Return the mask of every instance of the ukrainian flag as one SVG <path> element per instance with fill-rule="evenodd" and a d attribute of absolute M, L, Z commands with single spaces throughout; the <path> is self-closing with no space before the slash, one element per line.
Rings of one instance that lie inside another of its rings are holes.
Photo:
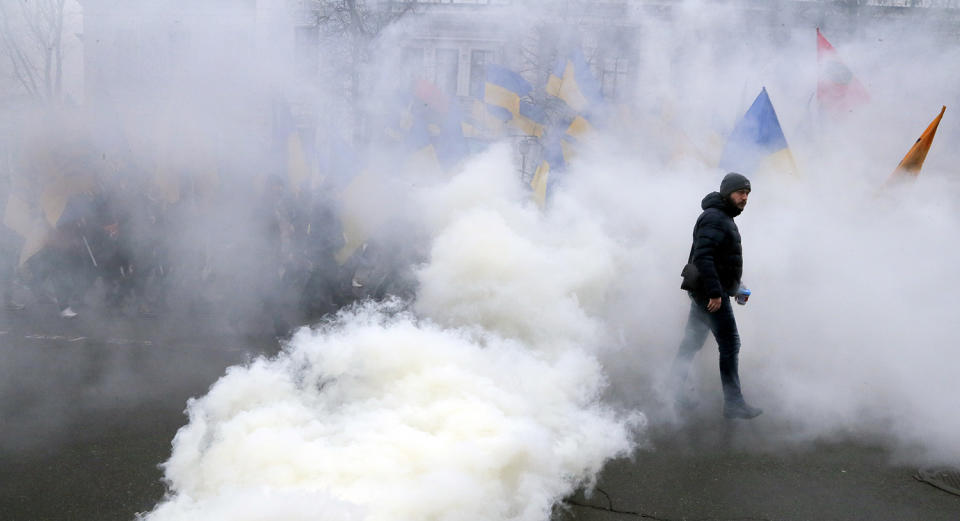
<path fill-rule="evenodd" d="M 403 146 L 404 161 L 407 168 L 429 177 L 439 177 L 444 170 L 440 163 L 435 145 L 431 135 L 431 131 L 436 132 L 436 128 L 431 129 L 431 125 L 421 117 L 415 117 L 412 125 L 404 141 Z"/>
<path fill-rule="evenodd" d="M 533 89 L 531 84 L 517 73 L 501 66 L 492 64 L 486 66 L 486 80 L 484 92 L 484 100 L 487 104 L 506 109 L 511 115 L 515 116 L 520 113 L 520 99 L 530 95 Z"/>
<path fill-rule="evenodd" d="M 438 178 L 468 154 L 466 143 L 461 132 L 462 115 L 457 108 L 456 101 L 449 101 L 433 86 L 420 84 L 415 86 L 413 97 L 400 97 L 402 106 L 394 124 L 386 129 L 389 136 L 395 140 L 395 158 L 406 169 L 426 178 Z M 391 178 L 388 174 L 371 167 L 364 169 L 350 180 L 339 194 L 340 216 L 344 243 L 335 255 L 336 262 L 341 265 L 346 264 L 366 242 L 386 228 L 388 213 L 371 211 L 371 206 L 390 189 Z"/>
<path fill-rule="evenodd" d="M 512 116 L 507 109 L 487 104 L 483 101 L 478 99 L 474 99 L 469 109 L 469 114 L 465 119 L 462 125 L 464 135 L 468 137 L 480 139 L 495 139 L 501 137 L 505 132 L 505 128 L 506 122 L 511 120 Z"/>
<path fill-rule="evenodd" d="M 572 119 L 568 119 L 569 124 L 563 123 L 567 125 L 560 142 L 561 149 L 566 162 L 572 161 L 575 153 L 575 146 L 584 139 L 595 131 L 593 126 L 583 115 L 575 115 Z"/>
<path fill-rule="evenodd" d="M 498 65 L 487 65 L 484 98 L 489 114 L 494 118 L 515 127 L 528 136 L 542 137 L 546 115 L 542 108 L 523 98 L 528 98 L 533 90 L 533 86 L 517 73 Z"/>
<path fill-rule="evenodd" d="M 445 170 L 451 170 L 463 161 L 470 153 L 469 145 L 463 130 L 463 124 L 465 117 L 459 103 L 456 99 L 452 99 L 445 114 L 441 115 L 442 120 L 438 134 L 433 139 L 438 159 Z"/>
<path fill-rule="evenodd" d="M 448 97 L 437 85 L 420 79 L 414 86 L 414 102 L 410 112 L 410 122 L 407 141 L 412 144 L 411 149 L 417 152 L 423 151 L 434 156 L 444 171 L 449 171 L 456 167 L 469 153 L 469 147 L 464 134 L 464 114 L 457 99 Z"/>
<path fill-rule="evenodd" d="M 311 180 L 311 171 L 304 145 L 300 136 L 295 119 L 288 103 L 284 102 L 279 102 L 274 105 L 274 118 L 273 122 L 275 146 L 280 153 L 286 176 L 286 181 L 294 195 L 299 195 L 306 182 Z"/>
<path fill-rule="evenodd" d="M 533 199 L 541 209 L 545 207 L 550 188 L 556 183 L 557 175 L 564 169 L 566 165 L 562 134 L 562 127 L 557 127 L 548 132 L 543 143 L 541 162 L 533 176 L 530 185 L 533 192 Z"/>
<path fill-rule="evenodd" d="M 765 88 L 762 88 L 761 92 L 747 111 L 734 128 L 727 141 L 718 166 L 724 170 L 748 174 L 762 172 L 783 172 L 796 175 L 797 169 L 773 106 Z"/>
<path fill-rule="evenodd" d="M 456 98 L 448 97 L 436 84 L 421 79 L 414 86 L 414 94 L 418 102 L 413 113 L 413 119 L 425 122 L 427 131 L 436 156 L 444 170 L 449 171 L 462 161 L 469 153 L 469 148 L 463 130 L 464 115 Z"/>
<path fill-rule="evenodd" d="M 547 82 L 546 89 L 547 94 L 563 100 L 573 110 L 580 113 L 586 112 L 602 103 L 603 99 L 601 86 L 592 73 L 581 50 L 577 47 L 566 56 L 559 59 Z"/>
<path fill-rule="evenodd" d="M 566 116 L 562 119 L 560 137 L 557 142 L 558 149 L 567 163 L 572 160 L 576 145 L 594 131 L 594 127 L 590 120 L 594 118 L 595 111 L 602 107 L 603 99 L 601 86 L 592 73 L 581 50 L 577 48 L 559 60 L 549 77 L 545 89 L 547 94 L 562 100 L 568 109 Z"/>
<path fill-rule="evenodd" d="M 343 244 L 334 256 L 337 263 L 342 266 L 347 263 L 350 259 L 385 223 L 385 213 L 371 210 L 371 194 L 382 190 L 387 181 L 386 177 L 370 169 L 364 169 L 352 179 L 348 185 L 339 193 L 338 198 Z"/>
<path fill-rule="evenodd" d="M 547 117 L 546 112 L 539 106 L 533 103 L 521 100 L 519 113 L 514 116 L 510 123 L 528 136 L 542 137 L 544 132 L 544 127 Z"/>

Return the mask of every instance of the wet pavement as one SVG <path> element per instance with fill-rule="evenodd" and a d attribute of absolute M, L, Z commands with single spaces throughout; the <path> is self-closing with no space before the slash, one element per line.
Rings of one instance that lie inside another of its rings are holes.
<path fill-rule="evenodd" d="M 198 316 L 159 318 L 58 319 L 55 315 L 0 312 L 0 507 L 0 521 L 72 520 L 128 521 L 153 507 L 165 492 L 160 465 L 169 455 L 172 438 L 186 420 L 182 412 L 189 397 L 202 395 L 227 367 L 277 350 L 279 344 L 268 335 L 241 334 Z M 587 498 L 582 492 L 564 502 L 553 517 L 580 521 L 630 519 L 687 520 L 960 520 L 960 498 L 914 479 L 917 468 L 891 463 L 891 455 L 883 449 L 855 439 L 787 448 L 761 442 L 767 431 L 753 423 L 704 418 L 680 427 L 653 427 L 646 445 L 630 460 L 611 461 L 599 478 L 596 491 Z"/>

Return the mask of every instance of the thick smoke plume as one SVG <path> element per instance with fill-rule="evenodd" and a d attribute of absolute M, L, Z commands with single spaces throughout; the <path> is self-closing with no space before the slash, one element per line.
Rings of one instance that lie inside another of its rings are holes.
<path fill-rule="evenodd" d="M 653 422 L 674 420 L 670 396 L 666 392 L 666 371 L 682 337 L 688 302 L 678 287 L 701 197 L 717 188 L 724 172 L 712 167 L 720 153 L 711 134 L 725 135 L 764 85 L 771 96 L 801 174 L 797 179 L 773 173 L 751 174 L 753 192 L 745 212 L 737 219 L 744 241 L 744 281 L 754 292 L 747 306 L 735 309 L 742 339 L 741 374 L 746 396 L 767 410 L 756 426 L 757 446 L 771 449 L 816 440 L 853 440 L 884 445 L 908 461 L 959 461 L 960 445 L 953 434 L 960 429 L 950 389 L 960 363 L 951 316 L 958 284 L 952 275 L 958 252 L 953 230 L 959 226 L 956 137 L 958 125 L 950 115 L 957 101 L 957 42 L 938 30 L 931 11 L 918 10 L 911 16 L 870 19 L 851 34 L 834 24 L 839 53 L 870 92 L 871 101 L 844 115 L 821 114 L 817 111 L 814 25 L 802 26 L 786 15 L 775 37 L 747 30 L 736 6 L 713 7 L 693 2 L 675 22 L 687 31 L 661 34 L 654 27 L 644 48 L 657 55 L 646 61 L 644 92 L 672 101 L 669 112 L 654 110 L 652 130 L 599 142 L 569 179 L 565 194 L 597 212 L 611 237 L 624 247 L 618 278 L 619 296 L 608 309 L 609 333 L 620 347 L 604 356 L 618 398 L 649 413 Z M 920 177 L 909 183 L 885 186 L 887 177 L 943 104 L 948 108 Z M 697 362 L 703 416 L 715 417 L 721 401 L 715 343 L 709 339 Z"/>
<path fill-rule="evenodd" d="M 354 307 L 319 327 L 298 331 L 280 356 L 231 369 L 206 395 L 188 404 L 190 423 L 174 438 L 172 458 L 164 465 L 172 496 L 146 517 L 152 521 L 184 519 L 258 519 L 276 503 L 293 519 L 307 519 L 329 508 L 331 520 L 351 515 L 368 519 L 423 518 L 450 519 L 547 519 L 555 502 L 592 480 L 607 459 L 629 453 L 642 414 L 619 415 L 599 402 L 605 379 L 594 353 L 600 323 L 591 314 L 610 278 L 609 246 L 597 227 L 584 223 L 565 231 L 522 200 L 507 148 L 498 147 L 474 160 L 463 173 L 444 186 L 420 195 L 436 212 L 431 221 L 437 231 L 429 262 L 418 271 L 421 290 L 414 315 L 398 301 Z"/>
<path fill-rule="evenodd" d="M 402 60 L 404 40 L 423 19 L 411 15 L 385 27 L 362 53 L 344 33 L 327 36 L 312 81 L 301 81 L 289 59 L 293 42 L 266 46 L 292 24 L 281 5 L 263 6 L 259 36 L 218 27 L 220 6 L 207 7 L 191 20 L 205 36 L 182 42 L 152 25 L 169 21 L 157 2 L 144 17 L 135 6 L 92 13 L 91 24 L 140 22 L 132 31 L 172 38 L 181 48 L 167 59 L 181 66 L 173 79 L 151 77 L 149 48 L 137 71 L 109 70 L 112 88 L 84 106 L 95 114 L 96 167 L 161 205 L 182 192 L 179 217 L 158 240 L 193 269 L 174 273 L 183 288 L 209 290 L 214 305 L 236 312 L 235 323 L 262 317 L 285 301 L 283 288 L 267 283 L 266 253 L 278 251 L 276 231 L 260 229 L 259 198 L 278 172 L 270 107 L 288 98 L 303 101 L 318 115 L 313 143 L 326 162 L 317 187 L 364 220 L 410 298 L 355 306 L 293 336 L 280 355 L 235 368 L 188 406 L 189 422 L 176 437 L 165 471 L 171 495 L 144 517 L 152 521 L 186 519 L 355 518 L 545 519 L 556 500 L 593 479 L 606 460 L 629 454 L 643 425 L 692 430 L 703 423 L 678 421 L 664 378 L 680 341 L 689 301 L 678 288 L 701 198 L 717 188 L 723 172 L 715 168 L 726 137 L 762 87 L 768 91 L 801 176 L 746 172 L 754 186 L 746 211 L 737 220 L 744 239 L 744 282 L 754 291 L 748 306 L 735 308 L 742 337 L 741 372 L 746 397 L 767 411 L 748 426 L 756 447 L 771 450 L 827 439 L 880 444 L 911 460 L 960 461 L 955 383 L 960 365 L 954 299 L 958 292 L 956 231 L 960 225 L 957 141 L 960 76 L 956 35 L 941 19 L 956 10 L 845 10 L 851 3 L 777 2 L 774 9 L 751 2 L 631 2 L 622 19 L 633 39 L 626 45 L 583 31 L 592 18 L 575 14 L 589 2 L 524 2 L 500 12 L 506 56 L 529 56 L 532 27 L 554 24 L 572 28 L 562 39 L 581 42 L 588 56 L 600 61 L 599 44 L 623 50 L 631 80 L 605 124 L 580 144 L 541 212 L 531 201 L 510 148 L 501 144 L 475 154 L 450 175 L 425 172 L 366 139 L 387 124 L 372 115 L 366 129 L 352 115 L 384 109 L 412 75 Z M 839 117 L 820 112 L 815 96 L 817 77 L 815 29 L 819 26 L 870 94 L 870 101 Z M 912 183 L 884 187 L 884 181 L 943 104 L 948 108 L 922 172 Z M 712 339 L 697 359 L 701 417 L 717 419 L 721 394 Z M 13 148 L 60 139 L 28 111 L 19 107 Z M 156 164 L 179 173 L 184 187 L 152 182 Z M 545 60 L 523 64 L 531 78 L 553 67 Z M 17 175 L 32 176 L 31 161 Z"/>

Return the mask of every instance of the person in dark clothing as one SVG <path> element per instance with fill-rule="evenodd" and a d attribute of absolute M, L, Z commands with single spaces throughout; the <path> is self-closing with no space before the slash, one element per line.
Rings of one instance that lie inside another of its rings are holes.
<path fill-rule="evenodd" d="M 750 419 L 762 414 L 762 410 L 748 405 L 742 394 L 738 371 L 738 358 L 740 340 L 730 300 L 741 289 L 742 261 L 741 235 L 733 219 L 744 210 L 751 188 L 749 180 L 741 174 L 729 173 L 722 180 L 719 192 L 711 192 L 700 203 L 703 210 L 694 227 L 691 251 L 688 261 L 694 265 L 699 275 L 690 294 L 691 304 L 684 338 L 677 353 L 672 373 L 673 383 L 678 391 L 684 388 L 692 359 L 704 344 L 708 331 L 713 333 L 719 347 L 719 365 L 724 397 L 724 417 Z M 677 400 L 681 406 L 689 402 L 681 395 Z"/>

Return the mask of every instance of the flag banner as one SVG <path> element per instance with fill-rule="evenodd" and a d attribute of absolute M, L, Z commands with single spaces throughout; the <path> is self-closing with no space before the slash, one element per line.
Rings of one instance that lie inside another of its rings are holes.
<path fill-rule="evenodd" d="M 367 169 L 355 176 L 339 196 L 341 222 L 344 244 L 334 255 L 336 262 L 343 266 L 386 221 L 386 217 L 382 212 L 374 211 L 375 207 L 370 201 L 376 199 L 376 195 L 370 195 L 381 193 L 386 182 L 383 176 L 377 175 L 374 171 Z"/>
<path fill-rule="evenodd" d="M 43 249 L 49 237 L 50 229 L 45 220 L 28 202 L 28 198 L 21 194 L 10 193 L 4 211 L 3 223 L 24 240 L 18 259 L 18 265 L 21 266 L 34 255 Z"/>
<path fill-rule="evenodd" d="M 469 147 L 465 138 L 464 123 L 466 119 L 458 101 L 450 98 L 436 85 L 424 80 L 418 80 L 414 87 L 414 93 L 417 103 L 412 107 L 410 133 L 412 140 L 411 150 L 425 158 L 432 155 L 443 171 L 450 171 L 469 154 Z"/>
<path fill-rule="evenodd" d="M 439 133 L 435 135 L 433 140 L 438 160 L 443 168 L 448 171 L 453 169 L 469 156 L 470 152 L 469 144 L 463 131 L 463 126 L 466 116 L 459 102 L 455 97 L 448 100 L 445 112 L 442 116 L 442 120 L 439 126 Z"/>
<path fill-rule="evenodd" d="M 305 184 L 311 180 L 311 170 L 305 149 L 293 114 L 288 102 L 279 101 L 274 104 L 273 121 L 274 147 L 279 157 L 279 161 L 283 166 L 286 184 L 294 195 L 299 195 Z"/>
<path fill-rule="evenodd" d="M 357 148 L 349 141 L 339 134 L 334 134 L 325 140 L 326 142 L 324 153 L 322 157 L 322 175 L 316 179 L 317 185 L 326 184 L 336 190 L 342 189 L 362 170 L 363 162 Z"/>
<path fill-rule="evenodd" d="M 304 186 L 311 178 L 311 171 L 301 138 L 298 131 L 295 128 L 289 135 L 287 139 L 286 146 L 287 179 L 294 195 L 299 195 Z"/>
<path fill-rule="evenodd" d="M 57 220 L 56 226 L 59 227 L 85 219 L 92 218 L 96 212 L 94 196 L 88 193 L 79 193 L 69 197 Z"/>
<path fill-rule="evenodd" d="M 464 136 L 475 139 L 494 140 L 504 135 L 506 122 L 513 117 L 506 109 L 487 104 L 480 99 L 473 99 L 470 104 L 468 114 L 462 123 L 462 131 Z"/>
<path fill-rule="evenodd" d="M 564 132 L 563 127 L 552 127 L 546 134 L 542 142 L 541 160 L 534 174 L 530 184 L 534 201 L 541 209 L 545 208 L 551 189 L 556 183 L 558 174 L 562 172 L 566 165 L 562 136 Z"/>
<path fill-rule="evenodd" d="M 532 85 L 519 74 L 502 66 L 490 64 L 486 66 L 486 81 L 483 101 L 487 104 L 488 118 L 501 121 L 519 130 L 525 135 L 538 137 L 542 136 L 546 115 L 542 108 L 528 100 L 533 91 Z"/>
<path fill-rule="evenodd" d="M 547 160 L 542 160 L 534 175 L 530 185 L 533 192 L 533 199 L 538 206 L 542 209 L 545 207 L 547 195 L 547 186 L 549 179 L 550 165 Z"/>
<path fill-rule="evenodd" d="M 729 136 L 718 166 L 723 170 L 749 174 L 764 172 L 779 172 L 797 174 L 797 169 L 772 103 L 765 88 L 763 88 L 745 114 L 738 122 Z"/>
<path fill-rule="evenodd" d="M 36 218 L 26 198 L 15 193 L 10 193 L 7 200 L 4 213 L 4 225 L 25 239 L 28 236 L 34 225 Z"/>
<path fill-rule="evenodd" d="M 544 127 L 547 117 L 545 111 L 537 105 L 526 101 L 521 101 L 519 113 L 510 121 L 510 124 L 522 131 L 525 135 L 538 137 L 542 137 L 544 131 Z"/>
<path fill-rule="evenodd" d="M 484 101 L 488 104 L 506 109 L 514 117 L 520 113 L 520 99 L 529 96 L 533 89 L 531 84 L 524 79 L 521 75 L 502 66 L 490 64 L 485 67 L 486 81 L 484 91 Z"/>
<path fill-rule="evenodd" d="M 40 206 L 50 226 L 55 227 L 62 223 L 62 217 L 70 202 L 75 197 L 91 193 L 97 187 L 94 177 L 90 174 L 72 176 L 67 174 L 48 181 L 42 189 L 40 196 Z"/>
<path fill-rule="evenodd" d="M 579 115 L 574 117 L 570 124 L 567 128 L 565 133 L 570 139 L 570 140 L 575 142 L 580 140 L 592 133 L 595 130 L 588 120 L 582 116 Z"/>
<path fill-rule="evenodd" d="M 449 109 L 450 101 L 447 96 L 435 83 L 420 79 L 415 82 L 413 89 L 414 95 L 424 106 L 428 110 L 437 114 L 446 114 Z"/>
<path fill-rule="evenodd" d="M 904 178 L 914 178 L 918 176 L 931 146 L 939 124 L 945 112 L 946 107 L 942 106 L 941 111 L 927 127 L 898 165 L 897 167 L 888 179 L 888 182 Z"/>
<path fill-rule="evenodd" d="M 817 53 L 818 71 L 817 98 L 821 108 L 834 112 L 847 112 L 859 104 L 869 101 L 869 95 L 864 87 L 840 58 L 838 53 L 817 27 Z"/>
<path fill-rule="evenodd" d="M 560 58 L 547 81 L 546 90 L 547 94 L 565 101 L 569 107 L 580 113 L 588 113 L 592 109 L 600 105 L 603 100 L 601 85 L 594 76 L 580 48 L 576 48 L 566 56 Z"/>
<path fill-rule="evenodd" d="M 438 170 L 449 171 L 458 165 L 470 152 L 466 137 L 480 137 L 485 131 L 483 122 L 465 115 L 458 101 L 447 97 L 438 86 L 425 80 L 417 80 L 406 93 L 399 93 L 392 104 L 395 114 L 388 114 L 385 134 L 397 147 L 397 152 L 405 158 L 418 157 L 417 164 L 423 164 L 422 160 L 433 158 L 433 164 L 427 169 L 432 172 Z"/>

